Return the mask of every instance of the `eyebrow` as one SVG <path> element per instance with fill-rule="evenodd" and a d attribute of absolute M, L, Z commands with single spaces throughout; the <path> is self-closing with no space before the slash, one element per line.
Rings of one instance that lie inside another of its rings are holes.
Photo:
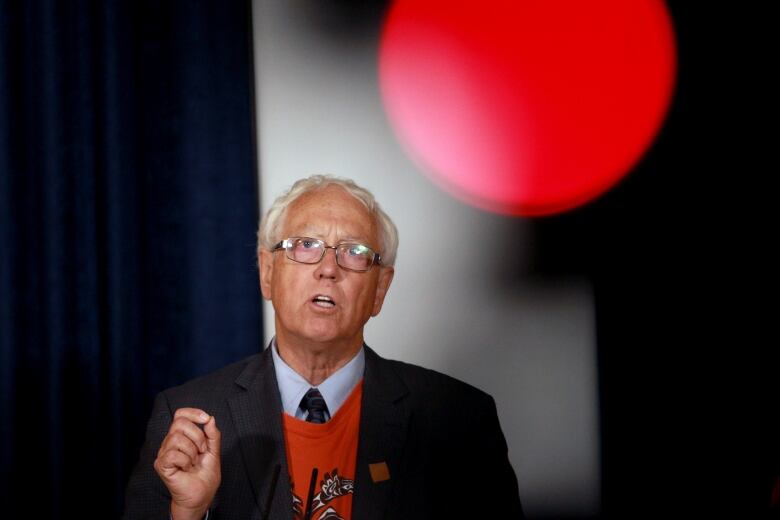
<path fill-rule="evenodd" d="M 325 234 L 321 232 L 321 228 L 308 224 L 303 226 L 303 231 L 295 236 L 301 236 L 322 239 Z M 369 243 L 368 237 L 360 237 L 353 235 L 347 235 L 345 236 L 339 237 L 337 243 L 350 242 L 355 242 L 365 244 Z"/>

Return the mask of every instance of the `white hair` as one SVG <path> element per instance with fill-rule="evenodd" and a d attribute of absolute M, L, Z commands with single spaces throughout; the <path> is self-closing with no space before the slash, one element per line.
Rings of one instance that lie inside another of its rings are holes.
<path fill-rule="evenodd" d="M 271 250 L 275 244 L 284 238 L 279 236 L 287 209 L 293 202 L 306 193 L 322 190 L 330 186 L 338 186 L 364 204 L 375 220 L 379 233 L 381 264 L 387 266 L 394 266 L 398 244 L 398 230 L 390 218 L 382 209 L 370 191 L 356 184 L 353 180 L 329 175 L 314 175 L 307 178 L 301 179 L 294 183 L 291 188 L 276 199 L 261 220 L 257 234 L 257 254 L 259 259 L 261 249 Z"/>

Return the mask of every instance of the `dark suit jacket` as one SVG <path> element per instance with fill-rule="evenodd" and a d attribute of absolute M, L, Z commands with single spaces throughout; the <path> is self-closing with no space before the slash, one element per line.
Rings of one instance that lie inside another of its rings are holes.
<path fill-rule="evenodd" d="M 522 518 L 516 477 L 508 461 L 506 442 L 501 432 L 493 399 L 482 391 L 438 372 L 396 361 L 386 360 L 367 347 L 353 503 L 353 520 L 396 519 Z M 170 426 L 175 409 L 194 406 L 214 415 L 222 434 L 222 482 L 212 505 L 210 519 L 292 520 L 292 500 L 282 428 L 282 408 L 270 349 L 206 376 L 157 394 L 139 461 L 130 478 L 126 494 L 125 519 L 168 518 L 170 495 L 152 466 L 158 450 Z M 368 464 L 386 462 L 391 479 L 373 483 Z"/>

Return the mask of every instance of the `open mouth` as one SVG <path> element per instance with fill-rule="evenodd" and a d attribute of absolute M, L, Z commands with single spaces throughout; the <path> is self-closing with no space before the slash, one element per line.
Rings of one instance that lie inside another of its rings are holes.
<path fill-rule="evenodd" d="M 316 305 L 325 308 L 331 308 L 335 307 L 335 303 L 331 297 L 322 295 L 316 295 L 311 301 Z"/>

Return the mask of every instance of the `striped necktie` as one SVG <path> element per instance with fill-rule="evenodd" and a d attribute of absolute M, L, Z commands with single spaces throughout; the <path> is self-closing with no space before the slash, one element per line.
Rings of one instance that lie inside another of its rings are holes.
<path fill-rule="evenodd" d="M 318 424 L 326 423 L 326 414 L 328 414 L 327 406 L 324 399 L 319 391 L 315 388 L 310 388 L 301 401 L 300 408 L 308 412 L 306 421 Z"/>

